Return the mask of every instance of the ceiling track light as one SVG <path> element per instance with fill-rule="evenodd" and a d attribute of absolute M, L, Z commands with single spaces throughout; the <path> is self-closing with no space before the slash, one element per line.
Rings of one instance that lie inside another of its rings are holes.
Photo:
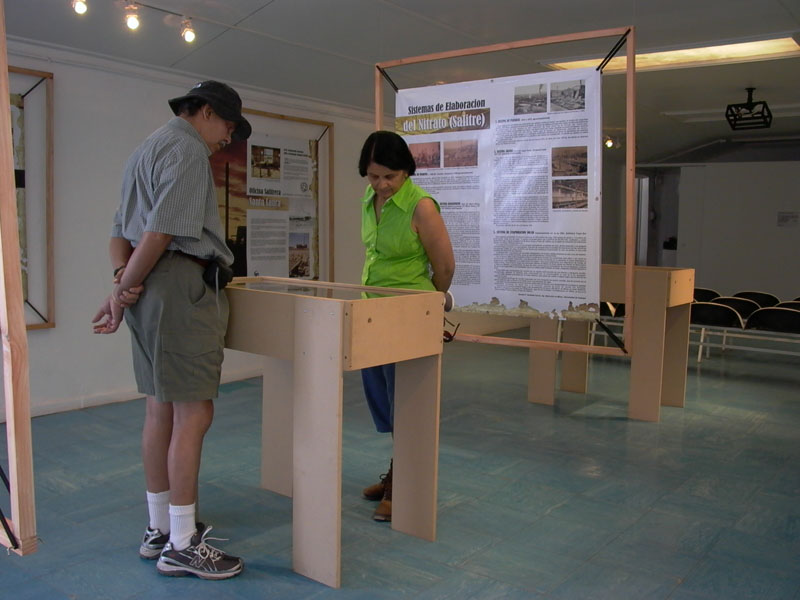
<path fill-rule="evenodd" d="M 732 104 L 727 105 L 725 116 L 732 130 L 768 128 L 771 126 L 772 118 L 772 114 L 766 102 L 764 101 L 753 101 L 754 86 L 746 88 L 748 95 L 746 103 Z"/>
<path fill-rule="evenodd" d="M 196 38 L 195 32 L 192 26 L 191 18 L 186 18 L 182 21 L 181 28 L 181 36 L 186 43 L 192 43 Z"/>
<path fill-rule="evenodd" d="M 138 6 L 133 2 L 129 2 L 125 8 L 125 22 L 128 28 L 132 30 L 136 30 L 140 24 L 138 14 Z"/>
<path fill-rule="evenodd" d="M 88 7 L 87 0 L 72 0 L 71 4 L 73 9 L 76 13 L 81 15 L 87 13 Z"/>

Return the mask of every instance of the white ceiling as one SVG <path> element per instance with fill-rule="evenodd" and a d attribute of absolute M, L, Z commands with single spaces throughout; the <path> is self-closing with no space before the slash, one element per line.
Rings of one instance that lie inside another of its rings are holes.
<path fill-rule="evenodd" d="M 134 33 L 123 25 L 123 0 L 89 0 L 89 12 L 81 17 L 72 11 L 70 0 L 5 0 L 6 28 L 9 39 L 52 45 L 189 74 L 373 111 L 375 63 L 436 52 L 539 37 L 634 25 L 638 52 L 789 36 L 800 32 L 800 0 L 244 0 L 155 0 L 139 3 L 142 26 Z M 800 136 L 800 57 L 750 63 L 641 73 L 637 77 L 637 161 L 650 162 L 721 139 Z M 606 54 L 616 40 L 607 38 L 589 43 L 554 45 L 395 68 L 388 73 L 400 88 L 542 71 L 545 60 Z M 767 101 L 775 114 L 771 129 L 732 132 L 723 117 L 726 104 L 746 101 L 745 87 L 756 87 L 755 99 Z M 624 130 L 624 76 L 604 76 L 604 128 L 611 134 Z M 663 112 L 718 110 L 719 120 L 688 123 Z M 181 18 L 170 13 L 192 16 L 198 40 L 190 46 L 179 38 Z M 782 116 L 780 107 L 788 104 L 795 116 Z"/>

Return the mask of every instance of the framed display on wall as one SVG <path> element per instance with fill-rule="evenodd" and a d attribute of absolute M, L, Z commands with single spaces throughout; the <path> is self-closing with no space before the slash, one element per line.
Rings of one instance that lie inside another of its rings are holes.
<path fill-rule="evenodd" d="M 53 240 L 53 74 L 9 66 L 10 115 L 12 126 L 12 140 L 20 248 L 20 260 L 26 329 L 54 328 Z"/>
<path fill-rule="evenodd" d="M 249 109 L 243 109 L 254 131 L 248 140 L 233 143 L 211 156 L 220 215 L 226 235 L 226 241 L 234 256 L 234 276 L 274 276 L 329 280 L 333 279 L 332 242 L 333 205 L 332 172 L 333 123 L 293 117 Z"/>

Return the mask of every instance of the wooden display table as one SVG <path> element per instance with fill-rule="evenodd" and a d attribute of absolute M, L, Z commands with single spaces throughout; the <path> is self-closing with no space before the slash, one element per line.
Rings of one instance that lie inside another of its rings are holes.
<path fill-rule="evenodd" d="M 689 341 L 690 311 L 694 288 L 694 269 L 637 266 L 634 270 L 634 304 L 628 418 L 647 421 L 660 421 L 660 406 L 684 407 Z M 588 354 L 565 353 L 562 362 L 561 388 L 582 393 L 587 391 Z M 601 265 L 601 300 L 616 303 L 624 302 L 624 265 Z M 572 322 L 563 332 L 572 339 L 588 339 L 589 323 Z"/>
<path fill-rule="evenodd" d="M 231 311 L 225 347 L 265 356 L 262 425 L 262 487 L 293 498 L 293 570 L 332 587 L 340 587 L 341 545 L 341 485 L 343 372 L 397 362 L 395 400 L 392 529 L 433 541 L 436 535 L 436 519 L 439 413 L 444 294 L 277 278 L 242 278 L 227 288 Z M 377 297 L 361 298 L 364 290 L 380 293 Z"/>
<path fill-rule="evenodd" d="M 694 270 L 662 267 L 634 267 L 634 296 L 633 329 L 628 417 L 636 420 L 659 421 L 661 405 L 684 407 L 688 354 L 690 311 L 694 287 Z M 461 332 L 484 333 L 529 326 L 531 340 L 556 341 L 559 336 L 559 321 L 555 319 L 498 316 L 456 311 L 451 319 L 461 322 Z M 530 348 L 528 398 L 532 402 L 552 405 L 555 401 L 557 351 L 546 349 Z M 563 352 L 561 370 L 561 389 L 581 393 L 587 391 L 588 353 Z M 625 267 L 621 265 L 601 265 L 600 300 L 618 303 L 624 302 Z M 588 344 L 590 322 L 573 320 L 562 321 L 561 341 L 579 344 Z"/>

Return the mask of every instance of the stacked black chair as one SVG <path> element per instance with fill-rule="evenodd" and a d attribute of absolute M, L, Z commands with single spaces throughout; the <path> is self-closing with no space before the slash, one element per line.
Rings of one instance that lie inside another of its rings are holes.
<path fill-rule="evenodd" d="M 694 290 L 693 300 L 697 302 L 709 302 L 720 296 L 718 292 L 712 289 L 706 288 L 700 288 L 696 287 Z"/>
<path fill-rule="evenodd" d="M 770 293 L 759 291 L 740 291 L 732 295 L 735 297 L 740 297 L 752 300 L 758 303 L 762 308 L 775 306 L 781 301 L 778 297 Z"/>
<path fill-rule="evenodd" d="M 600 304 L 600 313 L 599 313 L 601 317 L 614 317 L 616 308 L 613 303 L 605 301 L 601 301 Z"/>
<path fill-rule="evenodd" d="M 690 320 L 691 324 L 700 325 L 700 334 L 697 359 L 699 363 L 702 359 L 702 351 L 706 341 L 707 327 L 715 327 L 731 329 L 744 329 L 744 324 L 742 319 L 737 311 L 729 306 L 712 302 L 693 302 L 690 306 Z M 723 330 L 723 348 L 725 344 L 725 333 Z"/>
<path fill-rule="evenodd" d="M 617 308 L 614 303 L 606 301 L 601 301 L 599 308 L 600 308 L 599 313 L 600 317 L 604 319 L 604 323 L 607 327 L 612 321 L 605 321 L 610 318 L 613 322 L 617 322 L 616 317 L 624 315 L 624 309 L 622 315 L 617 315 Z M 594 345 L 597 333 L 597 323 L 593 321 L 590 332 L 590 345 Z"/>
<path fill-rule="evenodd" d="M 719 304 L 723 304 L 732 308 L 738 312 L 744 322 L 753 312 L 761 307 L 757 302 L 743 297 L 729 296 L 720 296 L 713 299 L 713 302 Z"/>
<path fill-rule="evenodd" d="M 800 311 L 789 308 L 781 307 L 766 307 L 753 312 L 748 318 L 745 325 L 746 329 L 767 331 L 794 334 L 800 334 Z"/>
<path fill-rule="evenodd" d="M 775 306 L 782 308 L 788 308 L 796 310 L 800 310 L 800 300 L 796 300 L 792 301 L 784 301 Z"/>

